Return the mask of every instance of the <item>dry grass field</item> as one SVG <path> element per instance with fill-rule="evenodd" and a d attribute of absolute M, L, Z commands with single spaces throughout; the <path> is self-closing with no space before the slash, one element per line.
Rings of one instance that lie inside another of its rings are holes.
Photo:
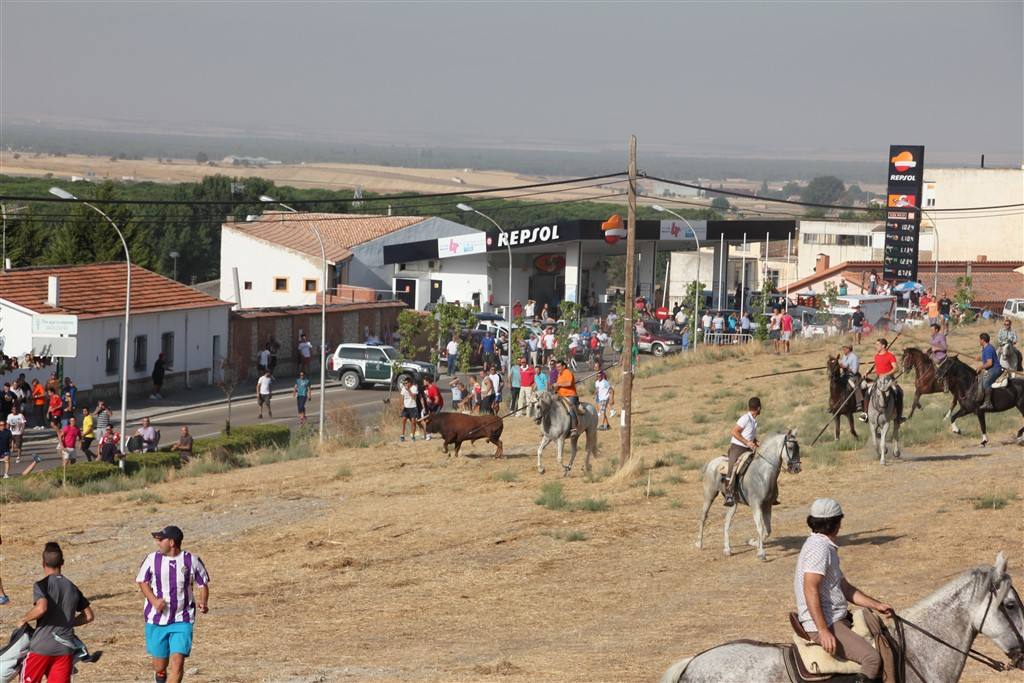
<path fill-rule="evenodd" d="M 505 432 L 506 461 L 491 460 L 492 448 L 480 441 L 459 461 L 444 457 L 437 442 L 398 443 L 390 426 L 381 445 L 360 449 L 333 442 L 319 456 L 155 485 L 145 490 L 3 506 L 3 579 L 13 602 L 0 613 L 4 630 L 27 607 L 42 542 L 56 538 L 65 548 L 68 575 L 92 598 L 98 619 L 79 633 L 105 655 L 99 664 L 85 667 L 79 681 L 150 681 L 142 636 L 141 598 L 133 582 L 136 568 L 153 544 L 147 532 L 173 522 L 184 528 L 187 548 L 200 554 L 212 572 L 211 611 L 199 621 L 189 682 L 471 681 L 652 681 L 675 659 L 735 637 L 787 641 L 793 567 L 805 533 L 806 508 L 815 497 L 836 496 L 847 511 L 841 543 L 845 571 L 857 585 L 899 607 L 909 605 L 969 566 L 990 563 L 1001 548 L 1024 585 L 1024 505 L 1021 501 L 1024 449 L 1008 443 L 1022 419 L 1006 414 L 989 422 L 993 447 L 979 449 L 974 418 L 962 420 L 965 437 L 954 437 L 941 422 L 946 399 L 933 396 L 906 427 L 904 458 L 883 468 L 851 437 L 808 445 L 825 417 L 824 371 L 745 382 L 747 375 L 823 365 L 826 347 L 820 342 L 796 344 L 792 356 L 778 357 L 750 348 L 713 351 L 662 361 L 643 358 L 637 381 L 634 436 L 645 466 L 634 479 L 614 475 L 619 429 L 602 434 L 592 476 L 558 479 L 549 447 L 544 477 L 535 472 L 536 428 L 529 419 L 509 418 Z M 694 548 L 701 462 L 725 451 L 728 429 L 752 393 L 765 401 L 762 431 L 798 426 L 802 443 L 803 473 L 783 476 L 766 563 L 742 543 L 754 529 L 748 509 L 741 508 L 733 527 L 733 557 L 721 554 L 722 506 L 715 504 L 703 552 Z M 1024 672 L 997 674 L 969 662 L 962 681 L 1022 682 Z M 953 336 L 951 347 L 971 352 L 973 330 Z M 551 482 L 562 482 L 562 507 Z M 998 654 L 989 642 L 978 639 L 984 652 Z M 545 484 L 548 507 L 537 504 Z"/>

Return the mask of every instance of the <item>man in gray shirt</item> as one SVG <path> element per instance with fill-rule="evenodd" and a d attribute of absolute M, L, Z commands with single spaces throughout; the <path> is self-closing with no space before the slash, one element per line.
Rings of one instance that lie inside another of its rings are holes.
<path fill-rule="evenodd" d="M 49 542 L 45 546 L 42 556 L 44 578 L 35 583 L 33 589 L 33 606 L 23 617 L 19 623 L 19 627 L 30 621 L 36 620 L 36 627 L 30 641 L 29 652 L 23 665 L 23 680 L 42 681 L 44 677 L 51 683 L 69 683 L 72 674 L 74 653 L 79 642 L 74 633 L 74 627 L 90 623 L 95 618 L 89 602 L 72 582 L 62 575 L 63 555 L 60 546 L 55 542 Z"/>

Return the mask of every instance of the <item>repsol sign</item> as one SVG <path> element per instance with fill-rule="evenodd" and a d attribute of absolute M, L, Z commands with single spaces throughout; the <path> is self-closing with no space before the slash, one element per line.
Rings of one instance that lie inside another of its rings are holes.
<path fill-rule="evenodd" d="M 546 243 L 560 241 L 559 228 L 556 224 L 549 226 L 542 226 L 511 230 L 499 233 L 495 248 L 503 248 Z"/>

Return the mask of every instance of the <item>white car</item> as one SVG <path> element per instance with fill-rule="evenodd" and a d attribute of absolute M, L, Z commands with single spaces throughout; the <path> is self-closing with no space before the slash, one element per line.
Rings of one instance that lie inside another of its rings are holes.
<path fill-rule="evenodd" d="M 1010 299 L 1005 302 L 1002 314 L 1005 317 L 1020 319 L 1024 320 L 1024 298 L 1019 298 L 1015 299 Z"/>

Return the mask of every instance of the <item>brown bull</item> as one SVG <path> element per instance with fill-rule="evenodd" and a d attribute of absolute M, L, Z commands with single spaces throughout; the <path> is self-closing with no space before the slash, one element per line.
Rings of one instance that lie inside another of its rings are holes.
<path fill-rule="evenodd" d="M 461 444 L 467 440 L 473 442 L 479 439 L 485 439 L 497 447 L 494 458 L 503 457 L 503 446 L 500 439 L 503 429 L 503 419 L 494 415 L 476 416 L 450 412 L 433 413 L 424 421 L 427 433 L 441 434 L 443 441 L 444 452 L 448 454 L 448 446 L 454 444 L 456 458 L 460 455 Z"/>

